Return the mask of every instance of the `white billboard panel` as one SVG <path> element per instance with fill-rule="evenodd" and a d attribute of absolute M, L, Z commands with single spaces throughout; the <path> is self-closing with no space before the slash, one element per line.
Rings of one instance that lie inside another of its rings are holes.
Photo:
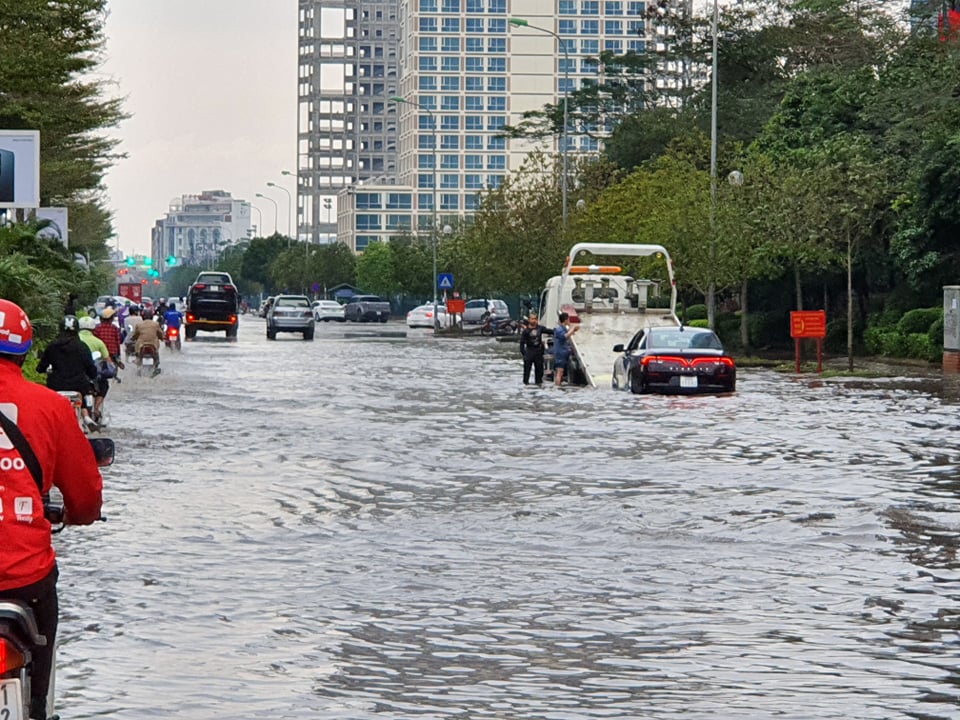
<path fill-rule="evenodd" d="M 37 208 L 39 204 L 39 168 L 40 138 L 39 131 L 31 130 L 0 130 L 0 208 Z"/>
<path fill-rule="evenodd" d="M 46 225 L 38 232 L 38 236 L 44 237 L 48 237 L 60 240 L 66 248 L 69 246 L 68 239 L 68 208 L 64 207 L 42 207 L 37 209 L 35 218 L 39 221 L 46 221 Z"/>

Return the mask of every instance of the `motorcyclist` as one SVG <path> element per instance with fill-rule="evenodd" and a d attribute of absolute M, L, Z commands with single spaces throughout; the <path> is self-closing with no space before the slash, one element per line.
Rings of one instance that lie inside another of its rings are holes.
<path fill-rule="evenodd" d="M 134 329 L 131 338 L 134 342 L 138 368 L 142 365 L 145 348 L 150 348 L 154 356 L 154 373 L 159 372 L 160 360 L 159 348 L 164 339 L 163 333 L 158 323 L 153 318 L 152 312 L 144 309 L 141 322 Z"/>
<path fill-rule="evenodd" d="M 168 305 L 166 311 L 163 316 L 163 323 L 165 331 L 165 335 L 169 335 L 170 330 L 174 328 L 179 332 L 182 322 L 183 316 L 176 308 L 175 303 L 171 301 Z"/>
<path fill-rule="evenodd" d="M 44 349 L 37 366 L 37 372 L 41 374 L 50 372 L 46 380 L 47 387 L 56 391 L 71 391 L 86 395 L 91 391 L 93 382 L 97 378 L 98 371 L 90 350 L 79 338 L 79 322 L 76 316 L 68 315 L 63 318 L 60 335 Z M 84 422 L 94 425 L 94 421 L 86 407 L 83 408 Z"/>
<path fill-rule="evenodd" d="M 105 397 L 109 389 L 109 379 L 116 376 L 116 365 L 110 360 L 111 356 L 105 343 L 95 334 L 96 322 L 92 317 L 80 317 L 79 322 L 80 331 L 78 335 L 81 341 L 89 347 L 98 368 L 98 375 L 94 383 L 94 405 L 93 420 L 99 425 L 102 421 L 102 410 Z"/>
<path fill-rule="evenodd" d="M 22 601 L 31 607 L 46 645 L 36 649 L 33 659 L 30 718 L 46 718 L 46 703 L 58 622 L 57 567 L 51 540 L 51 526 L 44 516 L 42 496 L 54 486 L 62 493 L 65 509 L 64 522 L 77 525 L 90 524 L 101 516 L 102 479 L 93 452 L 78 425 L 70 402 L 56 393 L 23 377 L 22 366 L 32 343 L 32 328 L 24 311 L 12 302 L 0 298 L 0 409 L 20 430 L 35 454 L 42 472 L 42 492 L 31 471 L 19 461 L 23 458 L 5 433 L 0 436 L 0 457 L 12 468 L 4 473 L 0 492 L 0 546 L 0 599 Z M 72 337 L 79 344 L 75 333 Z"/>
<path fill-rule="evenodd" d="M 134 342 L 132 336 L 134 328 L 142 321 L 140 305 L 131 305 L 127 316 L 124 322 L 124 351 L 128 359 L 135 354 Z"/>
<path fill-rule="evenodd" d="M 121 354 L 122 335 L 119 326 L 113 321 L 116 313 L 113 309 L 108 307 L 102 312 L 100 322 L 94 329 L 93 334 L 101 340 L 107 346 L 109 353 L 109 357 L 116 366 L 122 369 L 124 367 L 121 358 Z"/>

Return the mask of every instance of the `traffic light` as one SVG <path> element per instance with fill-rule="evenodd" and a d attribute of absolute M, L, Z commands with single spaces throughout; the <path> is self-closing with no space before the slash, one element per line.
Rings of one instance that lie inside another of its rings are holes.
<path fill-rule="evenodd" d="M 159 271 L 151 267 L 148 271 L 148 276 L 153 277 L 159 277 Z"/>
<path fill-rule="evenodd" d="M 128 256 L 127 258 L 126 256 L 126 264 L 131 267 L 134 267 L 136 264 L 136 258 L 132 256 Z"/>
<path fill-rule="evenodd" d="M 167 257 L 166 262 L 168 266 L 174 266 L 177 264 L 177 260 L 176 256 L 172 255 L 171 255 Z"/>
<path fill-rule="evenodd" d="M 146 256 L 144 259 L 144 265 L 148 267 L 152 266 L 153 265 L 153 261 L 151 256 Z"/>

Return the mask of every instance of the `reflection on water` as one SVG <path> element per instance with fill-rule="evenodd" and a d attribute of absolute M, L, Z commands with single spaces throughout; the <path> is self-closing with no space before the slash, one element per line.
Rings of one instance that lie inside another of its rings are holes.
<path fill-rule="evenodd" d="M 182 356 L 166 357 L 161 377 L 126 379 L 109 398 L 119 461 L 106 476 L 109 523 L 59 536 L 64 617 L 58 687 L 69 717 L 310 718 L 561 718 L 748 717 L 823 718 L 958 717 L 958 456 L 955 409 L 922 381 L 812 381 L 762 370 L 743 370 L 735 397 L 673 398 L 521 386 L 517 348 L 486 340 L 435 340 L 421 332 L 402 338 L 343 338 L 343 328 L 320 327 L 313 344 L 288 336 L 267 344 L 261 321 L 248 318 L 235 345 L 212 339 L 185 345 Z"/>

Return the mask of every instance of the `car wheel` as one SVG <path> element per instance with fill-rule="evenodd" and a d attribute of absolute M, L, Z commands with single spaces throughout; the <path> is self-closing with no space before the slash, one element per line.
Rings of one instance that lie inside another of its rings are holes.
<path fill-rule="evenodd" d="M 226 330 L 226 339 L 236 341 L 238 333 L 238 329 L 235 325 Z"/>
<path fill-rule="evenodd" d="M 381 317 L 380 320 L 381 323 L 385 323 L 388 321 L 388 317 Z"/>
<path fill-rule="evenodd" d="M 185 336 L 188 341 L 191 341 L 195 339 L 197 332 L 196 328 L 193 328 L 188 326 L 185 331 Z"/>
<path fill-rule="evenodd" d="M 306 341 L 312 341 L 314 338 L 314 329 L 310 329 L 303 332 L 303 339 Z"/>
<path fill-rule="evenodd" d="M 266 336 L 268 340 L 276 340 L 276 333 L 275 331 L 268 328 L 266 332 Z"/>
<path fill-rule="evenodd" d="M 637 372 L 634 372 L 629 374 L 630 389 L 633 394 L 644 394 L 647 392 L 646 387 L 641 374 Z"/>

